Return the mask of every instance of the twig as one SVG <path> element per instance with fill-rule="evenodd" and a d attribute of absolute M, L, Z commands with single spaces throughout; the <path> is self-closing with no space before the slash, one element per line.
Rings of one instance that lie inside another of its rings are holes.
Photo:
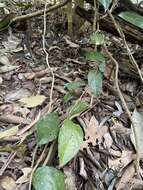
<path fill-rule="evenodd" d="M 17 135 L 19 136 L 23 135 L 23 134 L 34 126 L 38 121 L 40 119 L 41 113 L 39 112 L 34 120 L 35 121 L 33 121 L 28 125 L 23 128 L 19 131 L 18 131 Z"/>
<path fill-rule="evenodd" d="M 44 12 L 44 10 L 40 10 L 26 15 L 24 15 L 18 16 L 13 18 L 11 22 L 11 23 L 25 20 L 30 19 L 34 17 L 42 15 Z M 72 0 L 66 0 L 64 1 L 63 2 L 56 5 L 54 5 L 46 9 L 45 13 L 47 14 L 47 13 L 55 10 L 64 6 Z"/>
<path fill-rule="evenodd" d="M 46 158 L 43 164 L 43 166 L 46 166 L 48 163 L 49 165 L 52 158 L 56 151 L 55 147 L 56 143 L 56 139 L 55 141 L 53 141 L 50 147 Z"/>
<path fill-rule="evenodd" d="M 97 20 L 97 9 L 96 0 L 94 0 L 94 15 L 93 28 L 93 32 L 97 31 L 96 30 Z"/>
<path fill-rule="evenodd" d="M 44 24 L 43 39 L 43 49 L 46 55 L 46 62 L 48 67 L 51 72 L 52 76 L 52 82 L 50 92 L 50 97 L 49 108 L 48 112 L 51 112 L 52 108 L 53 96 L 53 91 L 55 79 L 54 73 L 51 67 L 50 66 L 48 58 L 49 58 L 49 55 L 45 47 L 45 43 L 46 29 L 46 16 L 47 4 L 47 0 L 46 0 L 44 12 Z"/>
<path fill-rule="evenodd" d="M 34 148 L 32 159 L 31 168 L 33 168 L 34 167 L 34 163 L 36 155 L 38 149 L 38 145 L 36 145 L 35 150 Z"/>
<path fill-rule="evenodd" d="M 12 152 L 14 153 L 11 153 L 6 163 L 4 163 L 4 164 L 0 170 L 0 176 L 2 176 L 2 174 L 3 174 L 5 170 L 13 159 L 16 155 L 16 152 Z"/>
<path fill-rule="evenodd" d="M 129 118 L 132 124 L 131 127 L 134 135 L 136 148 L 136 169 L 138 176 L 139 177 L 140 177 L 139 170 L 139 163 L 140 159 L 139 152 L 139 146 L 137 138 L 136 129 L 136 128 L 135 124 L 133 120 L 130 112 L 123 96 L 119 86 L 118 77 L 119 66 L 117 61 L 116 61 L 112 55 L 108 50 L 105 44 L 103 47 L 106 53 L 111 60 L 115 65 L 116 66 L 115 75 L 115 83 L 119 97 Z"/>
<path fill-rule="evenodd" d="M 47 150 L 47 145 L 45 145 L 45 146 L 40 157 L 39 158 L 36 164 L 32 170 L 29 180 L 29 189 L 27 190 L 31 190 L 32 181 L 33 175 L 35 171 L 39 165 L 41 161 L 42 161 L 45 154 L 46 148 Z"/>

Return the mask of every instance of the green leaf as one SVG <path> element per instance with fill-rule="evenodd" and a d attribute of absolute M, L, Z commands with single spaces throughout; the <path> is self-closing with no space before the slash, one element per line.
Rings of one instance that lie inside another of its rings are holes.
<path fill-rule="evenodd" d="M 60 121 L 58 116 L 57 113 L 52 112 L 48 114 L 46 115 L 48 116 L 46 116 L 39 121 L 36 126 L 37 130 L 38 142 L 39 145 L 46 144 L 52 141 L 57 138 L 59 131 L 59 127 Z"/>
<path fill-rule="evenodd" d="M 113 0 L 99 0 L 99 1 L 104 7 L 105 11 L 107 11 L 112 1 Z"/>
<path fill-rule="evenodd" d="M 66 103 L 72 99 L 75 95 L 74 93 L 70 92 L 68 92 L 63 98 L 63 102 Z"/>
<path fill-rule="evenodd" d="M 86 59 L 90 61 L 97 61 L 98 63 L 105 62 L 105 58 L 101 52 L 97 51 L 96 52 L 94 51 L 89 51 L 91 52 L 86 52 Z"/>
<path fill-rule="evenodd" d="M 104 44 L 104 38 L 105 38 L 103 33 L 99 32 L 94 32 L 96 33 L 93 33 L 90 37 L 91 42 L 94 44 L 99 45 Z"/>
<path fill-rule="evenodd" d="M 81 87 L 85 86 L 85 83 L 84 82 L 76 81 L 77 82 L 73 82 L 66 84 L 66 88 L 71 92 L 75 91 L 76 89 Z"/>
<path fill-rule="evenodd" d="M 35 172 L 33 176 L 33 178 L 32 183 L 35 189 L 36 190 L 65 190 L 64 178 L 64 174 L 60 171 L 52 167 L 44 166 L 39 168 L 35 171 Z"/>
<path fill-rule="evenodd" d="M 58 151 L 59 161 L 60 167 L 63 166 L 69 162 L 78 152 L 80 148 L 83 143 L 83 132 L 80 126 L 79 125 L 74 123 L 70 120 L 66 119 L 63 124 L 63 125 L 60 130 L 58 141 Z"/>
<path fill-rule="evenodd" d="M 104 73 L 106 66 L 105 62 L 102 62 L 101 65 L 100 63 L 98 67 L 100 72 Z"/>
<path fill-rule="evenodd" d="M 74 104 L 75 105 L 71 107 L 69 111 L 69 115 L 72 116 L 79 114 L 86 110 L 89 106 L 87 102 L 81 100 L 77 102 Z"/>
<path fill-rule="evenodd" d="M 14 16 L 14 13 L 11 13 L 7 15 L 0 21 L 0 31 L 6 28 L 10 25 L 12 20 Z"/>
<path fill-rule="evenodd" d="M 99 95 L 100 95 L 101 91 L 102 91 L 102 87 L 103 73 L 102 73 L 98 70 L 91 70 L 90 72 L 89 70 L 88 77 L 88 84 L 90 88 L 92 95 L 96 97 Z"/>
<path fill-rule="evenodd" d="M 76 96 L 76 92 L 74 92 L 78 89 L 81 89 L 84 85 L 85 87 L 85 83 L 81 81 L 73 81 L 75 82 L 67 83 L 65 86 L 68 90 L 69 91 L 63 98 L 64 103 L 66 103 L 74 97 Z"/>
<path fill-rule="evenodd" d="M 118 16 L 125 20 L 126 21 L 142 29 L 143 29 L 143 16 L 140 15 L 134 12 L 130 11 L 124 11 L 126 12 L 121 12 Z"/>

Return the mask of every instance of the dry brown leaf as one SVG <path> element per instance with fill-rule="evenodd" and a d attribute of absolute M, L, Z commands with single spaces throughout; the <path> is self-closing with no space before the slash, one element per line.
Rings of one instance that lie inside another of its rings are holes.
<path fill-rule="evenodd" d="M 89 125 L 85 130 L 85 142 L 83 146 L 83 148 L 87 148 L 89 143 L 91 143 L 93 146 L 97 145 L 97 141 L 98 143 L 98 144 L 102 142 L 103 140 L 104 135 L 108 133 L 108 130 L 107 126 L 104 126 L 100 125 L 98 121 L 96 120 L 95 116 L 92 116 L 90 120 Z M 109 142 L 105 143 L 108 144 L 109 144 Z"/>
<path fill-rule="evenodd" d="M 15 180 L 11 177 L 7 176 L 6 176 L 2 177 L 2 179 L 0 181 L 0 187 L 4 189 L 5 190 L 18 190 Z"/>
<path fill-rule="evenodd" d="M 11 64 L 9 60 L 8 56 L 4 55 L 1 55 L 0 58 L 0 63 L 4 65 L 10 65 Z"/>
<path fill-rule="evenodd" d="M 5 100 L 8 101 L 15 101 L 25 97 L 31 96 L 32 94 L 33 93 L 29 90 L 25 88 L 19 88 L 21 89 L 9 91 L 5 96 Z"/>
<path fill-rule="evenodd" d="M 32 108 L 42 104 L 45 100 L 47 98 L 43 95 L 36 95 L 34 96 L 26 97 L 19 100 L 20 102 L 24 103 L 24 106 L 30 108 Z"/>
<path fill-rule="evenodd" d="M 32 170 L 33 169 L 26 167 L 28 168 L 24 168 L 22 169 L 23 175 L 17 179 L 16 184 L 21 184 L 25 183 L 29 181 L 29 177 Z"/>
<path fill-rule="evenodd" d="M 124 150 L 122 153 L 121 157 L 113 160 L 114 159 L 109 158 L 108 164 L 109 168 L 111 168 L 115 170 L 118 170 L 125 167 L 130 163 L 131 163 L 131 161 L 135 159 L 135 154 L 133 154 L 133 152 L 128 150 Z"/>
<path fill-rule="evenodd" d="M 135 169 L 134 164 L 130 164 L 132 165 L 129 165 L 129 168 L 128 166 L 120 179 L 118 184 L 116 188 L 118 189 L 116 190 L 126 189 L 127 182 L 128 184 L 130 181 L 130 179 L 131 181 L 135 173 Z"/>
<path fill-rule="evenodd" d="M 23 49 L 21 48 L 23 47 L 18 47 L 19 43 L 20 45 L 21 39 L 17 38 L 16 36 L 11 33 L 10 34 L 7 39 L 7 41 L 3 41 L 2 43 L 5 48 L 7 52 L 17 52 Z"/>
<path fill-rule="evenodd" d="M 76 177 L 74 173 L 71 168 L 67 167 L 64 168 L 64 173 L 66 177 L 65 182 L 65 183 L 66 188 L 64 189 L 69 190 L 77 190 L 76 185 Z"/>
<path fill-rule="evenodd" d="M 30 111 L 29 109 L 25 107 L 21 107 L 20 105 L 16 104 L 4 104 L 0 106 L 0 115 L 15 114 L 16 116 L 17 113 L 21 115 L 25 118 Z"/>

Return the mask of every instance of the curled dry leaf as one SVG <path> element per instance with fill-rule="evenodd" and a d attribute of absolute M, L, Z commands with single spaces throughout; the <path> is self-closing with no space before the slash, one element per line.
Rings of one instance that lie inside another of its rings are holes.
<path fill-rule="evenodd" d="M 30 120 L 26 118 L 26 119 L 20 116 L 15 115 L 11 114 L 6 114 L 8 115 L 0 115 L 0 121 L 7 123 L 21 124 L 21 123 L 25 124 L 29 124 Z"/>
<path fill-rule="evenodd" d="M 32 168 L 27 168 L 29 167 L 25 168 L 22 169 L 23 175 L 17 179 L 16 184 L 21 184 L 25 183 L 29 181 L 30 174 L 32 170 Z"/>
<path fill-rule="evenodd" d="M 74 48 L 79 48 L 79 45 L 73 42 L 72 42 L 65 36 L 64 38 L 66 42 L 69 46 L 69 47 Z"/>

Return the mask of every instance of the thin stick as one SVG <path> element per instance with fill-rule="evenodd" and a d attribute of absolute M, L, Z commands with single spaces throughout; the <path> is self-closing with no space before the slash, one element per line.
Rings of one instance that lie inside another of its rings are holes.
<path fill-rule="evenodd" d="M 55 151 L 54 150 L 56 144 L 56 140 L 54 141 L 53 141 L 50 147 L 46 158 L 43 164 L 43 166 L 47 166 L 45 165 L 49 164 L 49 163 L 51 159 L 51 158 L 53 155 Z"/>
<path fill-rule="evenodd" d="M 0 170 L 0 176 L 2 176 L 4 172 L 10 163 L 14 158 L 16 156 L 16 152 L 12 152 L 14 153 L 11 153 L 6 163 L 4 163 L 4 164 Z"/>
<path fill-rule="evenodd" d="M 37 123 L 40 118 L 41 114 L 41 112 L 39 112 L 35 118 L 31 123 L 20 130 L 18 131 L 17 135 L 20 136 L 24 134 L 24 133 L 30 129 Z"/>
<path fill-rule="evenodd" d="M 132 124 L 131 127 L 134 135 L 136 148 L 136 156 L 137 154 L 136 161 L 136 169 L 138 176 L 139 177 L 140 177 L 139 170 L 139 163 L 140 159 L 139 152 L 139 146 L 137 138 L 136 129 L 136 128 L 135 124 L 133 120 L 130 112 L 123 96 L 119 86 L 118 77 L 119 66 L 117 61 L 114 59 L 112 55 L 108 50 L 105 44 L 103 47 L 106 53 L 111 60 L 115 65 L 116 66 L 115 77 L 115 83 L 119 97 L 129 118 Z"/>
<path fill-rule="evenodd" d="M 97 18 L 97 11 L 96 0 L 94 0 L 94 17 L 93 28 L 93 32 L 97 31 L 96 30 Z"/>
<path fill-rule="evenodd" d="M 33 175 L 35 171 L 39 165 L 41 161 L 42 161 L 45 154 L 45 152 L 47 148 L 48 144 L 47 146 L 46 144 L 42 152 L 42 153 L 39 158 L 36 164 L 32 170 L 29 180 L 29 186 L 28 190 L 31 190 L 32 181 Z"/>
<path fill-rule="evenodd" d="M 46 29 L 46 16 L 47 4 L 47 0 L 46 0 L 44 12 L 44 24 L 43 39 L 43 49 L 46 55 L 46 62 L 49 69 L 52 75 L 52 82 L 50 92 L 50 97 L 49 108 L 48 112 L 51 112 L 52 108 L 53 97 L 53 93 L 55 78 L 54 73 L 51 67 L 50 66 L 48 58 L 49 58 L 49 55 L 45 47 L 45 43 Z"/>

